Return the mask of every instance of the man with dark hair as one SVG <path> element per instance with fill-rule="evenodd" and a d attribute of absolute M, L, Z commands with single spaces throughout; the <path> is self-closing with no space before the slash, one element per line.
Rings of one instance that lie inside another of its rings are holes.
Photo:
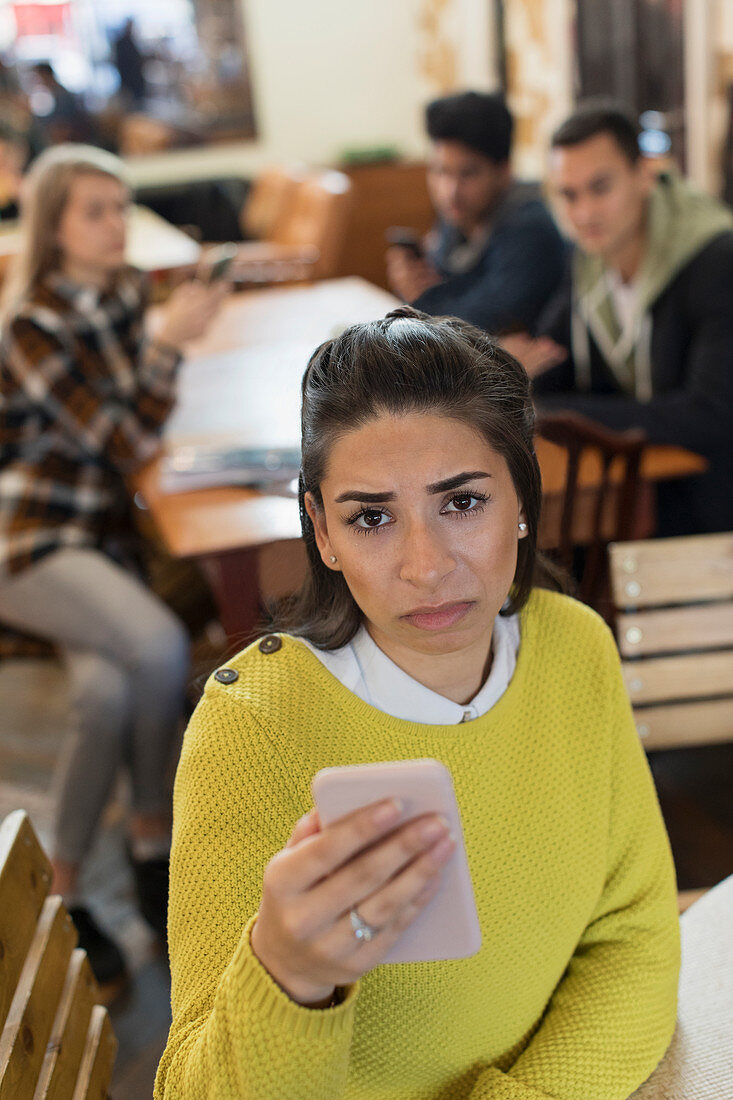
<path fill-rule="evenodd" d="M 537 325 L 545 339 L 535 341 L 512 338 L 507 342 L 535 378 L 534 391 L 541 407 L 572 409 L 617 430 L 640 426 L 652 443 L 682 445 L 708 458 L 710 470 L 702 476 L 659 484 L 659 533 L 667 535 L 733 529 L 733 213 L 671 172 L 659 175 L 639 153 L 639 126 L 617 105 L 604 102 L 584 105 L 553 135 L 549 171 L 557 202 L 577 243 L 566 283 Z"/>
<path fill-rule="evenodd" d="M 532 328 L 540 311 L 562 278 L 565 245 L 535 185 L 514 181 L 509 164 L 513 121 L 501 95 L 468 92 L 432 101 L 426 108 L 426 126 L 432 145 L 428 171 L 428 187 L 439 221 L 421 248 L 416 244 L 394 244 L 387 254 L 388 280 L 394 293 L 431 315 L 452 314 L 496 334 Z"/>

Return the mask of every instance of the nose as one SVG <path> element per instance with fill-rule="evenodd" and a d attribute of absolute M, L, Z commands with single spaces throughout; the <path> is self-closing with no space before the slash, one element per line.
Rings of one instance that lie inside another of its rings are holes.
<path fill-rule="evenodd" d="M 457 205 L 460 195 L 461 187 L 460 182 L 457 178 L 452 177 L 447 185 L 447 197 L 449 202 L 453 205 Z"/>
<path fill-rule="evenodd" d="M 592 197 L 588 196 L 576 200 L 570 209 L 570 218 L 577 228 L 582 229 L 594 222 L 596 213 L 596 208 Z"/>
<path fill-rule="evenodd" d="M 437 533 L 420 521 L 410 525 L 404 535 L 400 571 L 400 579 L 423 591 L 434 591 L 440 584 L 456 567 L 456 560 L 449 548 L 440 538 Z"/>

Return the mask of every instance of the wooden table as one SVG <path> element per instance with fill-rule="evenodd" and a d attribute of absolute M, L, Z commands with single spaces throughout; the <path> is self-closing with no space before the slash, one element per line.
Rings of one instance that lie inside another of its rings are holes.
<path fill-rule="evenodd" d="M 317 344 L 348 324 L 380 317 L 397 303 L 391 295 L 354 276 L 297 287 L 243 292 L 231 298 L 203 340 L 191 345 L 181 373 L 179 403 L 166 427 L 165 442 L 169 446 L 226 439 L 241 446 L 298 446 L 300 380 L 309 356 Z M 297 503 L 292 499 L 262 494 L 249 488 L 214 488 L 171 494 L 160 491 L 161 458 L 150 463 L 136 478 L 137 502 L 145 506 L 165 546 L 174 557 L 200 560 L 213 589 L 224 627 L 230 636 L 240 636 L 253 627 L 259 615 L 260 596 L 276 597 L 296 587 L 305 567 Z M 565 474 L 565 451 L 540 438 L 536 441 L 543 482 L 543 511 L 539 542 L 546 549 L 556 544 Z M 650 447 L 645 452 L 641 475 L 649 482 L 705 470 L 705 460 L 677 447 Z M 580 470 L 580 485 L 589 488 L 598 483 L 599 467 L 589 455 Z"/>
<path fill-rule="evenodd" d="M 181 230 L 172 225 L 148 208 L 136 205 L 131 208 L 129 216 L 126 261 L 148 272 L 164 272 L 196 264 L 201 252 L 200 245 Z M 0 277 L 4 274 L 11 260 L 18 252 L 21 246 L 21 236 L 18 222 L 0 226 Z"/>

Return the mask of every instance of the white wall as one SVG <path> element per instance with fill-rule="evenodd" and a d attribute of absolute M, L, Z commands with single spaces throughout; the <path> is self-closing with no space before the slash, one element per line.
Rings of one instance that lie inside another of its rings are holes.
<path fill-rule="evenodd" d="M 395 144 L 404 155 L 423 155 L 425 146 L 422 129 L 422 107 L 428 99 L 447 90 L 425 64 L 427 53 L 437 47 L 454 60 L 455 87 L 491 88 L 494 84 L 492 31 L 489 0 L 243 0 L 258 134 L 257 141 L 129 159 L 134 179 L 139 183 L 199 178 L 215 175 L 249 175 L 264 163 L 302 159 L 312 163 L 333 163 L 344 148 Z"/>

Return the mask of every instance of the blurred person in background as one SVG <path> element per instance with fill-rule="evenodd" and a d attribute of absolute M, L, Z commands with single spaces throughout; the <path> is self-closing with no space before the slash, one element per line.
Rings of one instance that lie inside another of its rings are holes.
<path fill-rule="evenodd" d="M 432 144 L 426 181 L 438 220 L 422 248 L 394 244 L 387 253 L 388 283 L 396 295 L 431 315 L 455 315 L 495 334 L 532 328 L 541 310 L 562 279 L 566 248 L 536 184 L 514 180 L 510 165 L 513 119 L 500 95 L 467 92 L 435 100 L 426 107 L 426 127 Z"/>
<path fill-rule="evenodd" d="M 146 95 L 147 83 L 144 70 L 145 58 L 136 41 L 135 24 L 133 18 L 128 18 L 112 43 L 112 57 L 119 74 L 121 94 L 131 108 L 139 107 L 143 102 Z"/>
<path fill-rule="evenodd" d="M 95 142 L 97 135 L 97 127 L 93 117 L 84 105 L 80 96 L 74 94 L 58 80 L 50 62 L 40 62 L 33 67 L 34 74 L 53 101 L 51 108 L 47 113 L 37 116 L 37 121 L 45 136 L 47 145 L 67 142 Z"/>
<path fill-rule="evenodd" d="M 165 939 L 170 821 L 167 773 L 183 707 L 188 668 L 188 640 L 181 622 L 141 581 L 125 478 L 158 451 L 160 430 L 174 403 L 182 344 L 204 333 L 226 290 L 195 281 L 179 286 L 162 310 L 154 337 L 144 333 L 144 314 L 148 299 L 148 277 L 125 263 L 126 221 L 129 193 L 122 162 L 101 150 L 77 144 L 48 149 L 35 163 L 24 185 L 22 211 L 23 247 L 5 285 L 0 350 L 0 558 L 0 658 L 59 652 L 67 664 L 79 731 L 66 768 L 58 803 L 53 856 L 53 890 L 63 895 L 100 983 L 123 982 L 126 967 L 120 949 L 96 923 L 80 895 L 79 874 L 121 763 L 130 767 L 133 806 L 128 826 L 128 849 L 143 917 Z"/>
<path fill-rule="evenodd" d="M 25 167 L 28 157 L 28 144 L 24 135 L 0 119 L 0 221 L 13 220 L 18 217 L 20 191 Z"/>
<path fill-rule="evenodd" d="M 614 102 L 594 102 L 582 106 L 556 131 L 551 143 L 550 178 L 560 209 L 577 243 L 566 282 L 539 322 L 540 340 L 514 336 L 504 341 L 534 377 L 534 394 L 544 409 L 572 409 L 616 430 L 643 428 L 651 443 L 680 445 L 707 457 L 711 468 L 703 475 L 658 484 L 658 534 L 673 535 L 733 529 L 733 213 L 717 201 L 698 191 L 673 172 L 660 174 L 640 155 L 638 123 Z"/>

